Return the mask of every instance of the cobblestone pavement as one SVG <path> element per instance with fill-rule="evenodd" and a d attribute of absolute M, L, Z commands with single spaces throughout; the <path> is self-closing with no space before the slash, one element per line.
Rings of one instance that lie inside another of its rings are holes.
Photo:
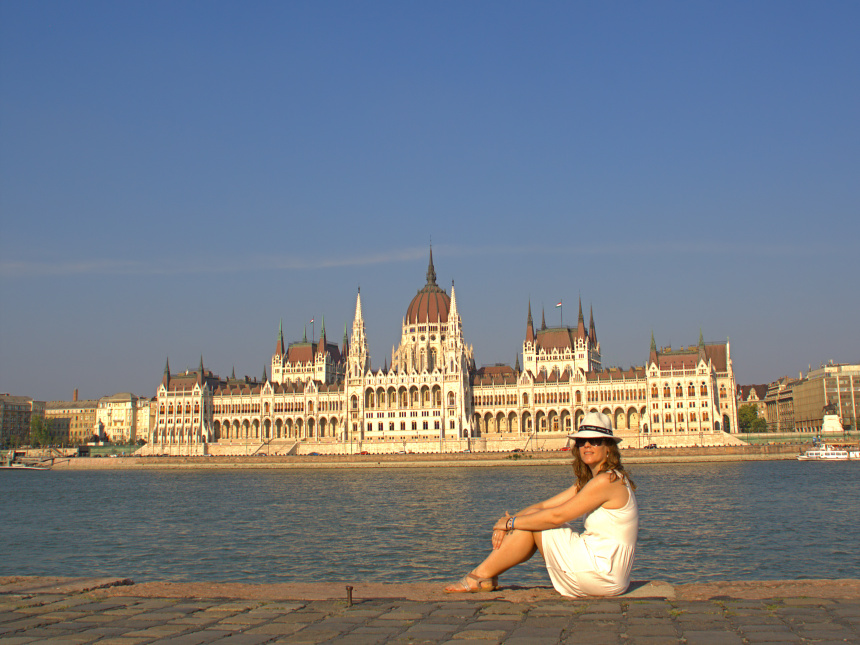
<path fill-rule="evenodd" d="M 346 599 L 305 601 L 165 598 L 136 596 L 132 585 L 125 595 L 105 597 L 93 592 L 35 593 L 3 593 L 0 597 L 0 644 L 22 643 L 141 645 L 152 643 L 173 645 L 291 643 L 396 644 L 423 643 L 536 645 L 566 643 L 605 645 L 633 643 L 646 645 L 671 644 L 695 645 L 805 643 L 860 643 L 860 599 L 817 598 L 680 600 L 663 598 L 569 599 L 558 597 L 516 602 L 494 599 L 486 594 L 442 600 L 357 599 L 350 607 Z"/>

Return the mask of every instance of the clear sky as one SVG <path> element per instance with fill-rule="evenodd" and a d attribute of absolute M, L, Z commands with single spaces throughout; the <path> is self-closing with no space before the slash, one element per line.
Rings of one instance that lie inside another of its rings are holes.
<path fill-rule="evenodd" d="M 255 2 L 60 2 L 0 1 L 0 391 L 42 399 L 95 398 L 123 391 L 153 396 L 168 356 L 174 372 L 203 362 L 217 374 L 260 377 L 270 363 L 281 318 L 288 342 L 319 329 L 324 315 L 328 338 L 340 341 L 361 290 L 373 364 L 381 367 L 399 338 L 401 320 L 414 293 L 423 286 L 431 238 L 439 285 L 455 284 L 465 334 L 478 364 L 513 363 L 522 347 L 529 300 L 538 323 L 544 306 L 548 325 L 576 324 L 577 298 L 593 310 L 605 366 L 643 365 L 653 332 L 659 346 L 730 339 L 738 383 L 764 383 L 827 361 L 860 362 L 860 37 L 860 3 L 854 2 Z"/>

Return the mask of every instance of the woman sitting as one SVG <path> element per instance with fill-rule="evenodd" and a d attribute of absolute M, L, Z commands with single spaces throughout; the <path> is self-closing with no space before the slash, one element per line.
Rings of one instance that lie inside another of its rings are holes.
<path fill-rule="evenodd" d="M 623 467 L 617 445 L 622 439 L 613 435 L 610 417 L 598 412 L 590 412 L 584 416 L 577 431 L 569 436 L 575 441 L 573 468 L 577 481 L 572 487 L 542 502 L 532 505 L 513 516 L 507 513 L 494 524 L 492 534 L 492 551 L 482 563 L 458 582 L 445 588 L 446 593 L 493 591 L 497 588 L 499 574 L 528 559 L 538 550 L 543 556 L 554 588 L 565 596 L 611 596 L 623 593 L 629 585 L 638 532 L 638 510 L 633 491 L 635 487 Z M 567 523 L 584 515 L 585 532 L 580 535 Z"/>

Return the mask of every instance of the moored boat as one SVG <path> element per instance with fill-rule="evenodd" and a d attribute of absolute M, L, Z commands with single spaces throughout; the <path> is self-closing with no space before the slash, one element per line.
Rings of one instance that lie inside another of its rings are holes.
<path fill-rule="evenodd" d="M 21 463 L 13 463 L 10 465 L 0 465 L 0 470 L 48 470 L 52 469 L 48 466 L 40 465 L 32 465 Z"/>
<path fill-rule="evenodd" d="M 17 453 L 10 449 L 7 453 L 5 461 L 0 466 L 0 470 L 50 470 L 54 460 L 50 458 L 50 463 L 46 460 L 32 460 L 26 461 L 21 457 L 21 453 Z"/>
<path fill-rule="evenodd" d="M 838 461 L 853 459 L 860 459 L 860 451 L 852 451 L 850 452 L 841 446 L 834 446 L 823 443 L 818 446 L 806 451 L 802 454 L 797 456 L 798 460 Z"/>

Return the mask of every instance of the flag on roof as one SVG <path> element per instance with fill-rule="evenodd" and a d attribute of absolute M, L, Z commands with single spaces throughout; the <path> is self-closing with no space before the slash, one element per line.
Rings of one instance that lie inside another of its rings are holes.
<path fill-rule="evenodd" d="M 556 308 L 562 307 L 562 301 L 560 301 L 556 304 Z"/>
<path fill-rule="evenodd" d="M 309 322 L 309 324 L 312 323 L 314 323 L 314 318 L 311 318 Z"/>

